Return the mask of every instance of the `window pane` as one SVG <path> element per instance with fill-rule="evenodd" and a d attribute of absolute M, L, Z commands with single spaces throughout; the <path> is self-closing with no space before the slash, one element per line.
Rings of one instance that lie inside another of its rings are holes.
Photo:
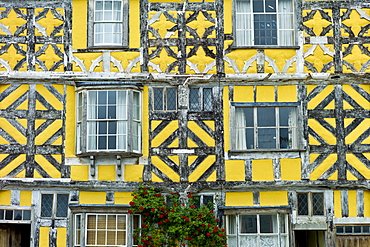
<path fill-rule="evenodd" d="M 107 137 L 105 136 L 98 136 L 98 149 L 107 149 Z"/>
<path fill-rule="evenodd" d="M 286 233 L 286 229 L 285 225 L 286 221 L 286 215 L 284 214 L 279 214 L 280 229 L 280 233 Z"/>
<path fill-rule="evenodd" d="M 255 215 L 241 215 L 239 216 L 240 222 L 239 220 L 240 233 L 257 233 L 257 216 Z"/>
<path fill-rule="evenodd" d="M 69 195 L 65 194 L 58 194 L 57 197 L 57 209 L 56 216 L 59 217 L 67 217 L 68 209 L 68 203 Z"/>
<path fill-rule="evenodd" d="M 276 230 L 278 229 L 277 224 L 277 215 L 260 215 L 260 232 L 263 233 L 275 233 L 279 232 Z"/>
<path fill-rule="evenodd" d="M 278 236 L 261 236 L 260 241 L 261 244 L 259 245 L 262 247 L 278 247 L 280 246 L 278 240 Z"/>
<path fill-rule="evenodd" d="M 235 234 L 237 233 L 236 228 L 236 216 L 234 215 L 229 215 L 228 218 L 228 234 Z"/>
<path fill-rule="evenodd" d="M 190 88 L 189 102 L 190 110 L 197 111 L 201 110 L 200 109 L 199 100 L 199 89 L 197 88 Z"/>
<path fill-rule="evenodd" d="M 254 44 L 257 45 L 277 45 L 277 18 L 276 14 L 255 14 L 254 17 Z"/>
<path fill-rule="evenodd" d="M 259 237 L 251 235 L 253 236 L 239 236 L 239 245 L 237 246 L 249 247 L 253 247 L 258 246 L 257 240 L 258 242 L 258 238 Z"/>
<path fill-rule="evenodd" d="M 242 107 L 240 108 L 236 108 L 236 127 L 254 127 L 254 119 L 253 108 Z"/>
<path fill-rule="evenodd" d="M 203 110 L 206 111 L 212 111 L 213 108 L 212 103 L 212 89 L 208 88 L 204 88 L 203 91 Z"/>
<path fill-rule="evenodd" d="M 292 143 L 293 135 L 293 131 L 295 130 L 286 128 L 281 128 L 280 131 L 280 148 L 283 149 L 292 148 L 292 147 L 293 141 Z"/>
<path fill-rule="evenodd" d="M 53 200 L 53 195 L 51 194 L 44 194 L 42 195 L 41 208 L 41 217 L 50 217 L 52 216 Z"/>
<path fill-rule="evenodd" d="M 167 110 L 176 110 L 177 102 L 177 100 L 176 89 L 172 88 L 167 88 Z"/>
<path fill-rule="evenodd" d="M 140 108 L 140 93 L 138 92 L 133 92 L 133 107 L 134 105 L 133 114 L 133 119 L 135 120 L 139 120 L 141 119 Z"/>
<path fill-rule="evenodd" d="M 5 220 L 13 220 L 13 210 L 6 210 L 5 213 Z"/>
<path fill-rule="evenodd" d="M 258 131 L 258 148 L 261 149 L 272 149 L 276 148 L 276 129 L 274 128 L 259 128 Z"/>
<path fill-rule="evenodd" d="M 117 134 L 117 121 L 109 121 L 108 124 L 108 134 Z"/>
<path fill-rule="evenodd" d="M 106 119 L 107 114 L 106 110 L 107 110 L 105 105 L 103 106 L 99 105 L 98 108 L 98 119 Z"/>
<path fill-rule="evenodd" d="M 163 89 L 161 88 L 154 88 L 153 91 L 154 97 L 153 95 L 154 99 L 153 98 L 154 105 L 154 110 L 163 110 Z"/>
<path fill-rule="evenodd" d="M 276 126 L 275 113 L 275 108 L 273 107 L 260 107 L 258 108 L 257 109 L 257 126 L 260 127 L 274 127 Z"/>
<path fill-rule="evenodd" d="M 253 12 L 264 12 L 264 0 L 253 0 Z"/>
<path fill-rule="evenodd" d="M 98 134 L 100 135 L 104 135 L 107 134 L 107 123 L 109 123 L 105 121 L 103 122 L 98 122 L 98 126 L 99 126 L 98 130 Z"/>
<path fill-rule="evenodd" d="M 312 193 L 312 201 L 313 215 L 324 215 L 324 198 L 323 193 Z"/>
<path fill-rule="evenodd" d="M 4 215 L 5 211 L 4 210 L 0 210 L 0 220 L 3 220 L 4 219 Z"/>
<path fill-rule="evenodd" d="M 298 210 L 298 215 L 308 215 L 308 193 L 297 193 Z"/>
<path fill-rule="evenodd" d="M 203 196 L 203 204 L 207 206 L 211 209 L 215 208 L 214 207 L 213 202 L 214 204 L 213 200 L 213 196 Z"/>
<path fill-rule="evenodd" d="M 23 212 L 23 220 L 30 220 L 31 218 L 31 211 L 27 210 L 26 210 L 24 211 Z M 0 213 L 0 220 L 1 218 L 1 211 Z"/>
<path fill-rule="evenodd" d="M 14 220 L 22 220 L 22 211 L 20 210 L 14 210 Z"/>
<path fill-rule="evenodd" d="M 279 125 L 281 126 L 288 127 L 292 127 L 296 126 L 296 108 L 294 107 L 282 107 L 280 108 L 279 109 Z"/>
<path fill-rule="evenodd" d="M 276 0 L 266 0 L 265 5 L 265 12 L 275 12 L 277 11 L 276 6 Z"/>
<path fill-rule="evenodd" d="M 116 136 L 108 136 L 108 149 L 116 149 Z"/>
<path fill-rule="evenodd" d="M 107 103 L 107 91 L 98 91 L 98 104 L 101 105 L 103 104 L 104 105 L 108 104 Z"/>

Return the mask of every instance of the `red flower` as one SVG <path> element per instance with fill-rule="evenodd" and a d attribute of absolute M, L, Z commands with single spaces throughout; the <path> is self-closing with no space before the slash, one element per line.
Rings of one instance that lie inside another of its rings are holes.
<path fill-rule="evenodd" d="M 158 222 L 158 225 L 163 225 L 163 222 L 161 221 L 162 222 Z"/>
<path fill-rule="evenodd" d="M 166 222 L 167 222 L 171 221 L 168 219 L 163 220 Z"/>
<path fill-rule="evenodd" d="M 142 193 L 145 195 L 148 193 L 145 191 Z"/>
<path fill-rule="evenodd" d="M 147 190 L 147 188 L 143 188 L 143 190 Z"/>
<path fill-rule="evenodd" d="M 196 207 L 194 205 L 190 205 L 190 208 L 194 209 Z"/>
<path fill-rule="evenodd" d="M 225 232 L 225 229 L 220 230 L 223 232 Z"/>
<path fill-rule="evenodd" d="M 219 222 L 219 219 L 214 220 L 217 222 Z"/>
<path fill-rule="evenodd" d="M 165 216 L 163 215 L 158 216 L 161 218 L 162 218 Z"/>
<path fill-rule="evenodd" d="M 133 213 L 132 210 L 128 210 L 128 213 L 131 214 Z"/>
<path fill-rule="evenodd" d="M 144 228 L 148 228 L 148 226 L 144 224 L 142 224 L 143 229 Z"/>
<path fill-rule="evenodd" d="M 143 210 L 145 209 L 141 206 L 140 205 L 139 210 L 143 211 L 141 210 Z"/>
<path fill-rule="evenodd" d="M 191 219 L 187 218 L 185 220 L 186 222 L 190 222 L 188 221 Z"/>
<path fill-rule="evenodd" d="M 129 204 L 132 206 L 136 205 L 134 204 L 136 203 L 132 201 L 131 200 Z"/>
<path fill-rule="evenodd" d="M 202 224 L 202 227 L 205 227 L 205 224 Z"/>
<path fill-rule="evenodd" d="M 184 216 L 181 218 L 185 219 L 188 217 Z"/>
<path fill-rule="evenodd" d="M 185 246 L 185 243 L 182 243 L 182 246 Z"/>
<path fill-rule="evenodd" d="M 184 238 L 187 240 L 191 240 L 193 238 L 189 237 Z"/>
<path fill-rule="evenodd" d="M 155 208 L 152 208 L 151 211 L 154 212 L 155 210 Z"/>
<path fill-rule="evenodd" d="M 220 233 L 219 236 L 221 237 L 225 236 L 224 235 Z"/>
<path fill-rule="evenodd" d="M 213 225 L 209 224 L 208 223 L 208 227 L 211 227 Z"/>
<path fill-rule="evenodd" d="M 213 232 L 215 233 L 219 230 L 216 229 L 214 229 Z"/>
<path fill-rule="evenodd" d="M 188 198 L 191 198 L 193 196 L 191 195 L 187 195 Z"/>
<path fill-rule="evenodd" d="M 172 205 L 177 206 L 177 204 L 175 203 Z"/>
<path fill-rule="evenodd" d="M 211 233 L 206 233 L 207 236 L 211 236 Z"/>

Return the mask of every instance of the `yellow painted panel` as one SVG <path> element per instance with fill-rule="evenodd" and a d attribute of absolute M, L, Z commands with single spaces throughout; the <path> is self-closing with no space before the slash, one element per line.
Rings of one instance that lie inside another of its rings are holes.
<path fill-rule="evenodd" d="M 310 179 L 312 180 L 316 180 L 328 169 L 336 162 L 337 158 L 337 154 L 331 154 L 311 173 Z"/>
<path fill-rule="evenodd" d="M 228 73 L 242 73 L 240 72 L 247 73 L 257 73 L 256 58 L 256 53 L 257 55 L 256 49 L 239 49 L 232 51 L 226 55 L 224 55 L 230 58 L 230 59 L 235 61 L 237 68 L 230 67 L 231 65 L 227 63 L 225 63 L 225 72 Z M 247 60 L 252 65 L 249 67 L 247 67 L 246 64 Z"/>
<path fill-rule="evenodd" d="M 205 180 L 208 182 L 212 181 L 216 181 L 217 177 L 216 176 L 216 171 L 212 172 L 212 174 Z"/>
<path fill-rule="evenodd" d="M 80 199 L 79 203 L 82 204 L 105 204 L 106 202 L 106 193 L 104 192 L 95 192 L 85 191 L 81 191 L 80 194 Z"/>
<path fill-rule="evenodd" d="M 351 53 L 344 57 L 343 56 L 343 60 L 349 63 L 354 66 L 357 71 L 361 71 L 363 67 L 363 63 L 364 64 L 369 60 L 369 56 L 363 52 L 361 50 L 358 45 L 353 45 L 351 51 Z M 354 71 L 349 67 L 347 67 L 344 63 L 342 67 L 343 69 L 343 73 L 353 73 Z M 342 49 L 343 53 L 346 49 L 348 49 L 349 44 L 344 44 L 342 45 Z M 369 73 L 370 72 L 370 68 L 367 66 L 363 72 L 365 73 Z M 364 49 L 369 49 L 370 45 L 368 44 L 360 44 L 366 48 Z M 351 29 L 353 30 L 353 28 L 351 25 Z M 357 11 L 351 11 L 353 12 L 351 13 L 355 12 Z"/>
<path fill-rule="evenodd" d="M 351 190 L 349 191 L 348 192 L 348 201 L 349 217 L 357 217 L 357 194 L 355 190 Z"/>
<path fill-rule="evenodd" d="M 178 129 L 178 121 L 172 121 L 152 140 L 152 147 L 157 147 L 167 138 L 175 131 Z"/>
<path fill-rule="evenodd" d="M 253 196 L 253 192 L 226 192 L 225 195 L 225 206 L 252 206 L 254 205 Z"/>
<path fill-rule="evenodd" d="M 370 94 L 370 85 L 366 84 L 359 84 L 360 87 L 368 93 Z M 370 108 L 365 108 L 368 109 Z"/>
<path fill-rule="evenodd" d="M 367 179 L 370 179 L 370 169 L 358 159 L 355 155 L 351 154 L 347 153 L 349 154 L 346 154 L 346 159 L 348 163 L 352 166 L 359 172 Z"/>
<path fill-rule="evenodd" d="M 196 57 L 195 55 L 191 57 L 187 60 L 196 65 L 197 69 L 196 71 L 192 66 L 187 65 L 186 67 L 187 71 L 186 72 L 191 74 L 196 73 L 216 73 L 215 59 L 212 58 L 208 56 L 207 55 L 202 46 L 199 46 Z M 189 46 L 187 49 L 187 53 L 190 53 L 191 49 L 195 48 Z M 207 48 L 214 52 L 212 53 L 216 53 L 216 48 L 211 48 L 209 47 Z"/>
<path fill-rule="evenodd" d="M 0 177 L 4 177 L 10 173 L 12 171 L 26 160 L 26 155 L 24 154 L 22 154 L 20 155 L 9 163 L 9 164 L 2 169 L 0 171 Z"/>
<path fill-rule="evenodd" d="M 6 190 L 4 191 L 0 191 L 0 205 L 10 205 L 11 203 L 11 192 L 10 190 Z"/>
<path fill-rule="evenodd" d="M 22 145 L 26 145 L 27 139 L 27 138 L 14 127 L 5 119 L 4 118 L 0 118 L 0 125 L 3 129 L 5 131 L 13 137 L 18 143 Z"/>
<path fill-rule="evenodd" d="M 234 99 L 232 100 L 235 102 L 254 102 L 254 87 L 252 86 L 234 86 L 234 90 L 233 95 Z"/>
<path fill-rule="evenodd" d="M 293 85 L 289 85 L 291 86 L 278 86 L 278 102 L 296 102 L 297 100 L 297 86 Z"/>
<path fill-rule="evenodd" d="M 143 157 L 148 157 L 149 155 L 148 151 L 149 149 L 148 144 L 149 146 L 149 118 L 147 117 L 143 117 L 142 120 L 142 151 Z M 143 100 L 142 110 L 143 116 L 149 116 L 149 112 L 148 105 L 149 105 L 148 100 L 148 88 L 149 87 L 145 86 L 142 93 L 142 102 Z"/>
<path fill-rule="evenodd" d="M 130 12 L 129 19 L 130 17 L 129 23 L 130 27 L 129 38 L 129 44 L 130 48 L 140 48 L 140 40 L 141 42 L 140 33 L 140 21 L 138 21 L 138 17 L 140 16 L 140 1 L 138 0 L 131 0 L 129 3 Z M 140 66 L 137 67 L 140 69 Z"/>
<path fill-rule="evenodd" d="M 13 177 L 20 178 L 24 178 L 25 176 L 25 169 L 23 170 Z"/>
<path fill-rule="evenodd" d="M 62 102 L 61 102 L 44 86 L 39 84 L 35 86 L 38 93 L 40 93 L 41 96 L 46 99 L 48 103 L 52 105 L 56 110 L 63 110 L 63 106 Z M 59 85 L 54 85 L 57 86 Z M 63 96 L 63 93 L 62 94 Z"/>
<path fill-rule="evenodd" d="M 173 62 L 177 61 L 176 59 L 168 55 L 167 51 L 164 49 L 162 49 L 158 55 L 158 56 L 150 60 L 154 64 L 156 64 L 148 67 L 150 73 L 156 73 L 165 72 L 168 66 L 168 64 L 172 64 Z M 149 48 L 149 53 L 152 53 L 158 48 L 154 47 L 153 48 Z M 178 49 L 177 47 L 176 47 L 172 47 L 169 49 L 172 49 L 176 54 Z M 178 67 L 176 67 L 172 72 L 176 73 Z"/>
<path fill-rule="evenodd" d="M 86 48 L 87 40 L 87 1 L 72 1 L 72 6 L 75 11 L 72 11 L 73 28 L 72 31 L 73 49 L 82 49 Z"/>
<path fill-rule="evenodd" d="M 271 159 L 264 159 L 262 160 L 253 160 L 252 163 L 252 180 L 255 181 L 272 181 L 274 180 L 273 163 Z"/>
<path fill-rule="evenodd" d="M 32 191 L 21 191 L 20 194 L 20 206 L 31 206 L 32 202 Z"/>
<path fill-rule="evenodd" d="M 8 96 L 1 101 L 0 104 L 0 109 L 5 109 L 11 105 L 14 101 L 19 99 L 23 94 L 27 93 L 29 86 L 26 84 L 19 86 L 14 92 L 13 92 Z M 9 86 L 2 85 L 0 86 L 1 92 L 7 89 L 10 85 Z M 23 110 L 29 109 L 27 104 L 25 109 L 24 107 Z M 21 108 L 16 108 L 19 109 L 23 109 Z"/>
<path fill-rule="evenodd" d="M 368 19 L 363 17 L 366 12 L 367 16 L 368 15 L 370 14 L 368 9 L 362 9 L 365 13 L 361 13 L 361 14 L 356 11 L 358 10 L 353 9 L 350 14 L 349 17 L 341 22 L 347 26 L 351 27 L 351 30 L 354 34 L 354 36 L 360 36 L 359 33 L 363 28 L 363 26 L 370 24 Z M 349 37 L 349 33 L 347 32 L 342 28 L 341 31 L 342 36 L 345 37 Z M 347 11 L 349 10 L 345 9 L 341 9 L 341 14 L 343 14 Z"/>
<path fill-rule="evenodd" d="M 345 143 L 347 144 L 351 144 L 356 141 L 361 134 L 370 126 L 370 119 L 368 118 L 366 119 L 365 119 L 351 132 L 345 137 Z M 366 139 L 360 144 L 370 144 L 370 140 Z"/>
<path fill-rule="evenodd" d="M 199 36 L 199 37 L 203 37 L 205 32 L 206 32 L 208 27 L 215 26 L 215 24 L 210 21 L 209 21 L 208 17 L 204 16 L 205 15 L 201 12 L 200 12 L 197 18 L 197 19 L 187 23 L 187 27 L 188 26 L 196 31 Z M 216 30 L 213 30 L 212 32 L 208 34 L 207 38 L 216 38 Z M 216 14 L 215 11 L 207 11 L 207 15 L 208 13 L 212 18 L 216 18 Z M 193 14 L 195 13 L 191 12 L 186 12 L 186 18 L 188 18 Z M 186 37 L 188 38 L 192 38 L 194 37 L 187 32 Z"/>
<path fill-rule="evenodd" d="M 72 86 L 67 86 L 66 95 L 66 119 L 69 120 L 65 122 L 65 129 L 66 133 L 65 138 L 65 153 L 66 157 L 75 157 L 75 145 L 76 141 L 75 132 L 76 132 L 75 127 L 76 126 L 75 121 L 76 121 L 75 116 L 75 107 L 76 107 L 74 87 Z"/>
<path fill-rule="evenodd" d="M 334 86 L 332 85 L 328 85 L 317 95 L 311 100 L 308 103 L 308 109 L 313 109 L 320 103 L 334 90 Z M 308 86 L 308 92 L 312 91 L 316 86 Z M 334 109 L 333 107 L 332 109 Z"/>
<path fill-rule="evenodd" d="M 298 157 L 298 159 L 280 159 L 281 173 L 281 179 L 284 180 L 300 180 L 301 178 L 301 161 Z"/>
<path fill-rule="evenodd" d="M 337 217 L 342 217 L 341 206 L 341 191 L 336 190 L 335 192 L 334 190 L 334 216 Z"/>
<path fill-rule="evenodd" d="M 245 181 L 245 169 L 244 160 L 226 160 L 225 163 L 225 169 L 226 177 L 226 181 Z"/>
<path fill-rule="evenodd" d="M 72 165 L 71 168 L 71 179 L 77 181 L 88 181 L 89 179 L 89 166 L 87 165 Z"/>
<path fill-rule="evenodd" d="M 266 61 L 265 72 L 266 73 L 276 73 L 283 72 L 284 67 L 286 66 L 289 61 L 290 64 L 290 60 L 293 59 L 293 61 L 296 54 L 296 50 L 292 49 L 265 49 L 265 56 L 273 60 L 279 71 L 275 71 L 272 66 L 268 63 Z M 295 67 L 295 63 L 291 63 L 289 69 L 285 72 L 289 73 L 293 73 L 296 71 Z"/>
<path fill-rule="evenodd" d="M 49 246 L 49 232 L 50 228 L 48 227 L 40 227 L 39 240 L 39 245 L 40 247 Z"/>
<path fill-rule="evenodd" d="M 45 46 L 47 46 L 47 47 L 40 56 L 37 57 L 40 61 L 44 63 L 46 69 L 49 69 L 58 62 L 63 61 L 62 59 L 64 58 L 59 57 L 55 52 L 54 47 L 50 44 Z M 35 46 L 36 52 L 40 52 L 46 44 L 36 44 Z M 64 68 L 63 63 L 62 63 L 54 70 L 57 72 L 63 72 Z M 65 53 L 64 49 L 64 45 L 59 44 L 54 45 L 58 48 L 61 53 Z M 44 69 L 40 66 L 36 66 L 36 71 L 44 71 Z"/>
<path fill-rule="evenodd" d="M 102 72 L 102 64 L 103 63 L 99 62 L 99 66 L 96 67 L 98 68 L 90 68 L 94 60 L 95 60 L 101 56 L 102 56 L 102 53 L 74 53 L 73 55 L 83 63 L 83 65 L 87 71 L 94 69 L 94 72 Z M 81 71 L 81 68 L 77 69 L 76 65 L 74 62 L 73 71 Z"/>
<path fill-rule="evenodd" d="M 140 52 L 131 52 L 125 51 L 127 52 L 123 52 L 119 51 L 121 52 L 111 52 L 111 56 L 118 60 L 122 68 L 117 67 L 117 65 L 113 63 L 111 63 L 111 72 L 122 72 L 121 69 L 126 72 L 130 72 L 134 73 L 136 72 L 140 72 L 140 60 L 138 59 L 140 56 Z M 148 106 L 143 104 L 144 108 Z M 146 100 L 147 100 L 145 96 L 144 98 Z"/>
<path fill-rule="evenodd" d="M 335 171 L 332 175 L 328 177 L 328 180 L 338 180 L 338 171 Z"/>
<path fill-rule="evenodd" d="M 34 172 L 34 178 L 43 178 L 36 169 Z"/>
<path fill-rule="evenodd" d="M 209 155 L 189 176 L 189 181 L 192 182 L 197 180 L 215 161 L 216 159 L 214 155 Z"/>
<path fill-rule="evenodd" d="M 18 27 L 19 27 L 26 23 L 26 20 L 22 18 L 18 18 L 18 14 L 16 13 L 14 9 L 11 9 L 8 15 L 6 16 L 1 21 L 2 24 L 8 27 L 9 31 L 13 34 L 17 31 Z M 0 34 L 3 35 L 8 35 L 7 33 L 2 30 L 0 30 Z M 24 14 L 26 15 L 26 10 L 21 8 L 19 10 Z M 2 9 L 3 12 L 6 9 Z M 23 35 L 20 36 L 24 36 L 24 32 Z"/>
<path fill-rule="evenodd" d="M 215 142 L 213 138 L 208 134 L 197 124 L 193 121 L 188 121 L 188 128 L 203 141 L 206 145 L 211 147 L 214 146 L 215 146 Z M 190 145 L 189 147 L 191 147 Z"/>
<path fill-rule="evenodd" d="M 160 159 L 156 156 L 153 156 L 152 159 L 152 164 L 160 170 L 166 175 L 173 181 L 179 181 L 180 179 L 179 175 Z"/>
<path fill-rule="evenodd" d="M 225 131 L 224 132 L 224 149 L 226 150 L 230 150 L 230 131 L 226 131 L 229 130 L 229 122 L 230 110 L 229 101 L 228 97 L 229 91 L 227 86 L 224 86 L 223 89 L 223 110 L 224 108 L 223 114 L 224 122 L 224 130 L 227 130 Z"/>
<path fill-rule="evenodd" d="M 366 191 L 364 191 L 364 217 L 370 217 L 370 191 L 368 190 Z"/>
<path fill-rule="evenodd" d="M 214 131 L 215 129 L 215 122 L 214 121 L 210 121 L 204 120 L 206 121 L 203 121 L 208 127 Z"/>
<path fill-rule="evenodd" d="M 335 145 L 336 143 L 336 137 L 328 130 L 321 125 L 317 120 L 313 119 L 308 119 L 308 125 L 317 133 L 330 145 Z"/>
<path fill-rule="evenodd" d="M 287 191 L 260 191 L 260 205 L 263 206 L 271 206 L 288 205 L 288 195 Z"/>
<path fill-rule="evenodd" d="M 67 228 L 65 227 L 58 227 L 57 230 L 57 243 L 56 247 L 66 247 L 67 237 Z"/>
<path fill-rule="evenodd" d="M 98 180 L 103 181 L 114 181 L 116 180 L 116 176 L 115 165 L 98 165 Z"/>
<path fill-rule="evenodd" d="M 163 182 L 163 180 L 159 178 L 156 174 L 152 173 L 152 182 Z"/>
<path fill-rule="evenodd" d="M 133 197 L 132 196 L 132 192 L 115 192 L 114 195 L 114 204 L 123 204 L 128 205 L 130 201 L 131 201 Z"/>
<path fill-rule="evenodd" d="M 275 102 L 275 87 L 273 86 L 257 86 L 256 93 L 256 102 Z"/>
<path fill-rule="evenodd" d="M 124 181 L 134 181 L 141 182 L 142 180 L 144 165 L 125 165 L 124 168 L 125 169 L 124 176 Z"/>
<path fill-rule="evenodd" d="M 358 180 L 352 173 L 347 170 L 346 172 L 347 180 Z"/>
<path fill-rule="evenodd" d="M 325 64 L 326 64 L 333 61 L 333 57 L 328 54 L 333 53 L 334 53 L 334 50 L 333 45 L 323 45 L 323 47 L 315 44 L 313 45 L 304 45 L 304 52 L 309 54 L 312 50 L 312 54 L 306 57 L 305 60 L 313 64 L 317 71 L 321 72 Z M 309 70 L 307 66 L 304 67 L 304 72 L 307 73 L 311 73 L 314 71 Z M 333 66 L 326 72 L 329 73 L 334 73 L 334 66 Z"/>
<path fill-rule="evenodd" d="M 305 25 L 310 28 L 312 28 L 312 30 L 315 34 L 316 36 L 320 36 L 321 33 L 324 28 L 332 24 L 330 22 L 326 20 L 325 20 L 319 11 L 317 11 L 314 16 L 307 21 L 304 22 L 304 26 Z M 330 16 L 332 16 L 332 10 L 330 9 L 324 9 L 324 12 L 328 14 Z M 302 14 L 305 16 L 312 10 L 304 10 Z M 333 31 L 331 30 L 325 35 L 328 36 L 333 36 Z M 308 35 L 305 31 L 303 35 L 308 36 Z"/>
<path fill-rule="evenodd" d="M 53 178 L 60 178 L 61 176 L 61 174 L 48 160 L 47 161 L 43 155 L 35 155 L 35 160 L 49 175 Z"/>
<path fill-rule="evenodd" d="M 232 1 L 228 0 L 224 0 L 224 33 L 227 34 L 231 34 L 232 32 L 232 25 L 233 27 L 232 20 L 232 12 L 233 14 L 232 7 Z"/>

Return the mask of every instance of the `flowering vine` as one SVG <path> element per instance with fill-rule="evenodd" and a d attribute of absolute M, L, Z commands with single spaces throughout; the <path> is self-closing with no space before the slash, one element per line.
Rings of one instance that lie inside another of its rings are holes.
<path fill-rule="evenodd" d="M 210 246 L 218 247 L 222 247 L 226 246 L 226 231 L 218 226 L 218 221 L 209 205 L 196 206 L 196 200 L 191 192 L 185 195 L 187 203 L 180 197 L 179 193 L 172 193 L 165 196 L 157 192 L 154 188 L 150 187 L 141 186 L 137 191 L 133 193 L 133 200 L 130 202 L 131 208 L 128 213 L 135 214 L 140 214 L 142 217 L 142 223 L 141 228 L 135 230 L 134 234 L 134 238 L 137 242 L 139 247 L 161 247 L 166 246 L 170 247 L 185 246 L 199 246 L 206 247 Z"/>

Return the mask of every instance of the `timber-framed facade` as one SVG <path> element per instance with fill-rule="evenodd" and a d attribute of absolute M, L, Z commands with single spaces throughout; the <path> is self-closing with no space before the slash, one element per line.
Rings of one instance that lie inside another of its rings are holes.
<path fill-rule="evenodd" d="M 0 246 L 36 247 L 135 246 L 131 233 L 140 225 L 140 216 L 128 214 L 132 193 L 142 183 L 152 185 L 164 193 L 194 191 L 203 203 L 215 201 L 215 215 L 228 234 L 228 246 L 279 246 L 283 247 L 322 246 L 370 246 L 370 2 L 361 0 L 312 1 L 306 0 L 233 0 L 173 0 L 108 0 L 18 1 L 2 0 L 0 4 Z"/>

